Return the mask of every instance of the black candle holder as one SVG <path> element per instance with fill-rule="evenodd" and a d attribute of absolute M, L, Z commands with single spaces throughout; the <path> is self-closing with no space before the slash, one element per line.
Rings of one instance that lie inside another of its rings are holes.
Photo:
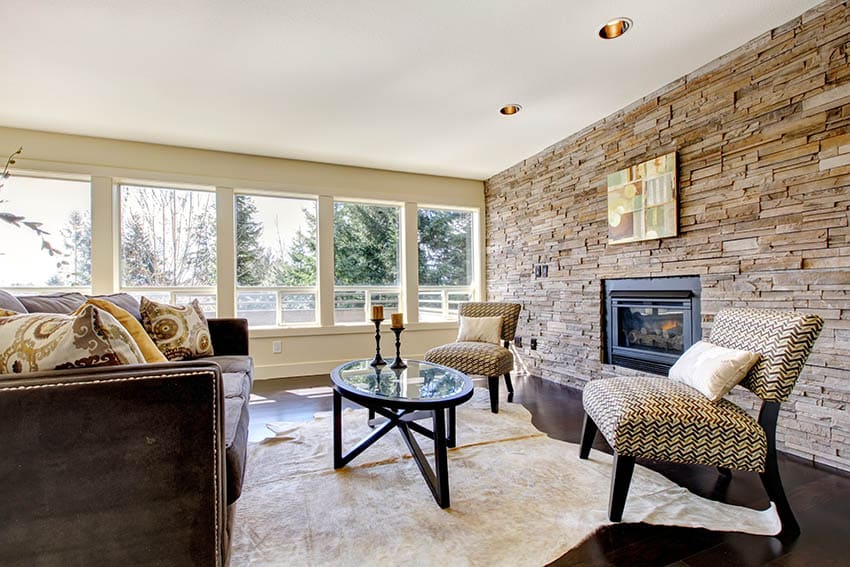
<path fill-rule="evenodd" d="M 400 355 L 400 345 L 401 347 L 400 336 L 404 328 L 404 326 L 399 328 L 391 328 L 391 330 L 395 335 L 396 358 L 390 366 L 390 368 L 395 369 L 400 369 L 407 368 L 407 364 L 403 361 Z"/>
<path fill-rule="evenodd" d="M 376 346 L 376 353 L 374 359 L 370 362 L 370 366 L 376 367 L 378 366 L 387 365 L 386 361 L 382 358 L 380 350 L 381 343 L 380 326 L 383 320 L 382 318 L 380 319 L 372 319 L 376 330 L 375 334 Z"/>

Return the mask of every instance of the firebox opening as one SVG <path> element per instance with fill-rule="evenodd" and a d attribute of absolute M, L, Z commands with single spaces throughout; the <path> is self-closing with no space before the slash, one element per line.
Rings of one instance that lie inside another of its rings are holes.
<path fill-rule="evenodd" d="M 604 280 L 603 285 L 605 292 L 604 310 L 605 346 L 606 363 L 637 369 L 652 373 L 666 375 L 670 367 L 686 349 L 701 338 L 700 281 L 698 276 L 642 278 Z"/>

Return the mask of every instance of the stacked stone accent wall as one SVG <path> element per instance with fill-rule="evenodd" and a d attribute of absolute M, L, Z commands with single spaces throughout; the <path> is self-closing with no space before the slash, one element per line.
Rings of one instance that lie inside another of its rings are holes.
<path fill-rule="evenodd" d="M 850 144 L 850 10 L 846 2 L 829 1 L 486 181 L 487 282 L 489 299 L 520 301 L 524 306 L 518 334 L 526 340 L 517 351 L 519 367 L 544 378 L 581 388 L 588 380 L 614 374 L 635 372 L 602 364 L 601 279 L 673 275 L 700 275 L 702 284 L 703 334 L 707 336 L 716 311 L 728 306 L 792 309 L 817 313 L 826 324 L 793 395 L 780 414 L 779 442 L 785 451 L 850 471 Z M 675 149 L 679 163 L 680 236 L 619 246 L 607 244 L 607 174 Z M 732 399 L 755 412 L 760 400 L 738 387 Z M 548 264 L 548 278 L 534 278 L 532 265 Z M 532 337 L 539 338 L 538 350 L 528 349 Z"/>

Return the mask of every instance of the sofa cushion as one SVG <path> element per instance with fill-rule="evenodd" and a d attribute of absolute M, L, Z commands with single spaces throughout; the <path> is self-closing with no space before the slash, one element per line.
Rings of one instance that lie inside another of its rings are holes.
<path fill-rule="evenodd" d="M 170 360 L 189 360 L 214 355 L 208 324 L 198 301 L 194 299 L 189 305 L 171 305 L 152 301 L 142 296 L 140 307 L 144 327 L 162 353 Z"/>
<path fill-rule="evenodd" d="M 46 370 L 144 363 L 144 358 L 132 337 L 110 314 L 91 305 L 86 305 L 74 316 L 49 313 L 32 313 L 0 318 L 0 373 L 26 373 Z"/>
<path fill-rule="evenodd" d="M 106 300 L 123 309 L 128 312 L 140 322 L 141 322 L 140 304 L 136 298 L 126 293 L 116 293 L 112 294 L 92 296 L 90 297 L 97 299 Z"/>
<path fill-rule="evenodd" d="M 224 432 L 225 456 L 227 472 L 227 504 L 232 503 L 239 497 L 244 477 L 247 454 L 248 424 L 248 406 L 252 377 L 252 373 L 240 372 L 222 373 L 225 415 Z"/>
<path fill-rule="evenodd" d="M 28 312 L 33 313 L 49 313 L 70 314 L 82 305 L 86 299 L 84 295 L 76 292 L 70 292 L 45 295 L 18 296 L 18 300 L 23 304 Z"/>
<path fill-rule="evenodd" d="M 26 313 L 27 309 L 15 296 L 6 291 L 0 290 L 0 309 L 11 311 L 18 313 Z"/>
<path fill-rule="evenodd" d="M 254 369 L 253 360 L 250 356 L 238 355 L 214 355 L 203 360 L 217 363 L 221 368 L 222 374 L 240 372 L 253 377 L 253 373 Z"/>

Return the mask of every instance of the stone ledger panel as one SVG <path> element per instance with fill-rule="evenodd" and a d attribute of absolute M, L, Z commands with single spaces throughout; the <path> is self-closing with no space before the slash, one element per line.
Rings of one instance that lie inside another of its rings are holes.
<path fill-rule="evenodd" d="M 546 379 L 582 387 L 589 379 L 635 371 L 602 364 L 602 279 L 695 274 L 701 279 L 703 336 L 708 336 L 714 315 L 727 305 L 804 310 L 823 316 L 825 327 L 792 398 L 783 407 L 779 423 L 780 445 L 785 451 L 850 471 L 850 158 L 850 8 L 843 2 L 829 1 L 488 180 L 486 185 L 488 298 L 523 302 L 524 308 L 518 334 L 526 339 L 517 353 L 520 363 Z M 677 151 L 679 188 L 679 237 L 635 243 L 608 244 L 607 174 L 671 151 Z M 734 401 L 755 411 L 760 401 L 741 388 L 735 388 Z M 534 277 L 534 264 L 548 265 L 548 277 Z M 528 338 L 538 338 L 539 348 L 530 351 Z"/>

